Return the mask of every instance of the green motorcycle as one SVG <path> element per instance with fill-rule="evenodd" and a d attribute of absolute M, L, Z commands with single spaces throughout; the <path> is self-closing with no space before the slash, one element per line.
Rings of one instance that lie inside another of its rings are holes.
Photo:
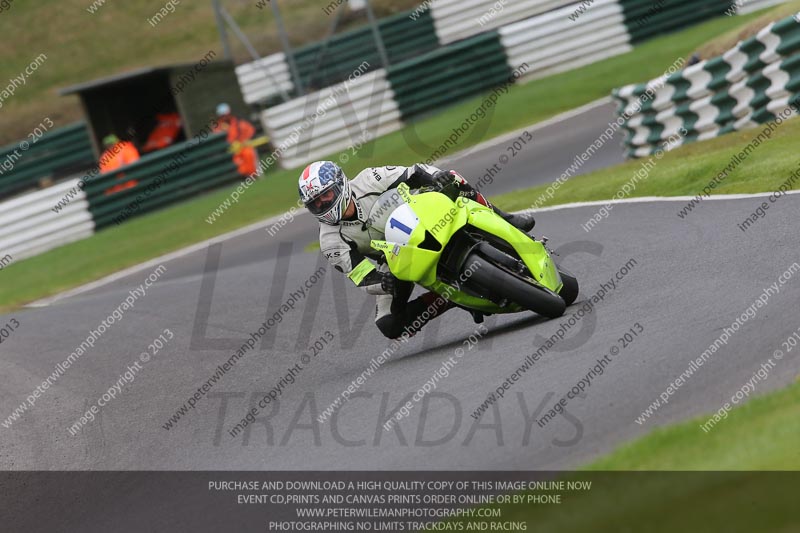
<path fill-rule="evenodd" d="M 371 247 L 382 252 L 392 274 L 401 280 L 414 282 L 446 298 L 462 308 L 484 315 L 511 313 L 527 310 L 549 318 L 559 318 L 578 296 L 578 283 L 574 276 L 557 267 L 545 245 L 546 241 L 538 241 L 511 225 L 489 208 L 475 201 L 462 197 L 455 200 L 440 192 L 421 192 L 413 195 L 405 183 L 378 199 L 379 211 L 371 216 L 372 226 L 384 229 L 384 240 L 371 240 Z"/>

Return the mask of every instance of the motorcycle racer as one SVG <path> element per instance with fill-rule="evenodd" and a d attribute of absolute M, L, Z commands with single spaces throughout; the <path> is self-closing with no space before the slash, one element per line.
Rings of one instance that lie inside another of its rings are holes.
<path fill-rule="evenodd" d="M 378 203 L 380 196 L 405 182 L 411 189 L 430 187 L 440 190 L 452 185 L 451 190 L 491 208 L 500 216 L 523 232 L 529 232 L 536 223 L 531 215 L 508 214 L 490 204 L 483 195 L 474 189 L 455 171 L 445 171 L 430 165 L 416 164 L 410 167 L 396 166 L 372 167 L 364 169 L 351 182 L 339 166 L 329 161 L 317 161 L 306 167 L 299 179 L 299 195 L 305 206 L 320 222 L 320 250 L 332 266 L 343 273 L 366 292 L 377 296 L 375 321 L 378 328 L 387 338 L 396 339 L 406 332 L 411 336 L 417 331 L 411 324 L 422 325 L 453 307 L 449 301 L 432 292 L 427 292 L 412 301 L 408 301 L 414 289 L 414 283 L 398 280 L 383 263 L 377 266 L 372 262 L 383 258 L 370 246 L 371 239 L 383 239 L 383 228 L 371 223 L 382 209 Z"/>

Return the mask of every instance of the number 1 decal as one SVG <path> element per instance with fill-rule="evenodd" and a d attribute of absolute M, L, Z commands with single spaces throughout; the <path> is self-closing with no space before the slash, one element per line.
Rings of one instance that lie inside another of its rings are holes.
<path fill-rule="evenodd" d="M 390 218 L 390 227 L 393 229 L 398 229 L 409 235 L 412 233 L 412 229 L 402 223 L 394 218 Z"/>

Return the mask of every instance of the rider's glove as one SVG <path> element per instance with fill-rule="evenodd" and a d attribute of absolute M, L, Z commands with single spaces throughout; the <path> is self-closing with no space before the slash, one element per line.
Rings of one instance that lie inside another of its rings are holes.
<path fill-rule="evenodd" d="M 453 174 L 449 171 L 439 170 L 432 175 L 432 180 L 436 189 L 440 190 L 454 183 L 454 178 Z"/>
<path fill-rule="evenodd" d="M 394 295 L 397 288 L 397 278 L 393 274 L 389 273 L 382 273 L 382 277 L 380 285 L 382 290 L 387 294 Z"/>

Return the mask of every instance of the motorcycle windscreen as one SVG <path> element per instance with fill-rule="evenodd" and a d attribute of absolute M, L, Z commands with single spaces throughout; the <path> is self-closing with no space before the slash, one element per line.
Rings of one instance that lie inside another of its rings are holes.
<path fill-rule="evenodd" d="M 382 236 L 384 229 L 392 213 L 401 205 L 405 205 L 404 201 L 396 189 L 390 189 L 379 196 L 371 208 L 367 215 L 367 223 L 370 228 Z M 372 236 L 375 233 L 370 232 Z"/>

